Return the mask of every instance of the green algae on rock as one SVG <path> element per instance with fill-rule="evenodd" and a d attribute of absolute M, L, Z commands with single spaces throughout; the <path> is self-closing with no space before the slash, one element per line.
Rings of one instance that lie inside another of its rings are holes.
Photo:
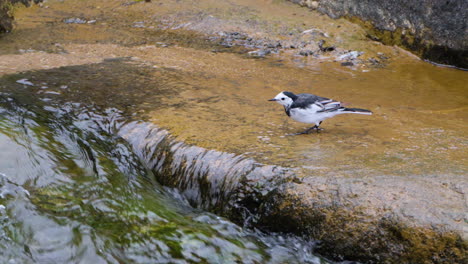
<path fill-rule="evenodd" d="M 0 0 L 0 33 L 10 32 L 11 31 L 13 27 L 12 22 L 13 24 L 13 20 L 12 9 L 13 9 L 12 4 L 8 1 L 4 0 Z"/>
<path fill-rule="evenodd" d="M 43 1 L 41 0 L 0 0 L 0 33 L 5 33 L 10 32 L 13 28 L 14 15 L 13 17 L 14 9 L 14 4 L 19 3 L 20 3 L 26 6 L 30 6 L 32 2 L 38 3 Z"/>
<path fill-rule="evenodd" d="M 355 260 L 366 263 L 463 263 L 468 251 L 468 246 L 466 242 L 458 233 L 448 231 L 442 226 L 435 228 L 431 226 L 416 226 L 401 219 L 390 211 L 380 217 L 369 218 L 367 208 L 363 207 L 346 205 L 344 201 L 326 205 L 310 196 L 298 194 L 294 183 L 290 183 L 288 187 L 279 188 L 270 194 L 261 205 L 257 224 L 273 231 L 284 230 L 297 234 L 307 234 L 320 240 L 322 245 L 315 250 L 320 253 L 338 259 Z"/>

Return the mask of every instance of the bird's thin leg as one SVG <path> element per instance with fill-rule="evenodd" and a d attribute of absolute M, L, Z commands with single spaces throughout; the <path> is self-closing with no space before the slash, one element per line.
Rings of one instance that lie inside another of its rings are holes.
<path fill-rule="evenodd" d="M 323 128 L 319 128 L 320 124 L 321 126 L 322 121 L 321 120 L 319 124 L 315 126 L 316 128 L 317 133 L 319 133 L 322 129 L 323 131 Z"/>
<path fill-rule="evenodd" d="M 317 129 L 318 129 L 318 126 L 316 125 L 312 126 L 314 127 L 309 128 L 303 132 L 301 133 L 303 134 L 307 134 L 311 132 L 312 130 Z"/>

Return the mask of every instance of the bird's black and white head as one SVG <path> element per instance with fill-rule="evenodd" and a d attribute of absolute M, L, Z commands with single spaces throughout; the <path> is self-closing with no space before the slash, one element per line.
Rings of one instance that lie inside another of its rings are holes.
<path fill-rule="evenodd" d="M 284 91 L 275 96 L 275 98 L 268 100 L 271 101 L 275 101 L 280 104 L 284 106 L 284 107 L 288 107 L 292 105 L 297 96 L 291 92 Z"/>

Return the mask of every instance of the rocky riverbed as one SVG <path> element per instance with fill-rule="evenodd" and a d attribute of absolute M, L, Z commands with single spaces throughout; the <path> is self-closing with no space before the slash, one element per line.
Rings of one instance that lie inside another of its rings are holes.
<path fill-rule="evenodd" d="M 433 66 L 400 49 L 369 40 L 364 29 L 343 19 L 334 20 L 288 2 L 268 1 L 180 1 L 176 3 L 156 1 L 69 1 L 49 1 L 39 6 L 17 9 L 17 30 L 0 38 L 0 71 L 6 86 L 43 93 L 50 100 L 95 105 L 102 109 L 115 108 L 128 113 L 127 122 L 115 132 L 126 141 L 159 183 L 178 189 L 191 205 L 225 216 L 238 223 L 271 231 L 293 233 L 322 242 L 315 252 L 336 259 L 355 260 L 372 263 L 461 263 L 466 253 L 466 120 L 465 72 Z M 266 100 L 283 90 L 313 93 L 349 102 L 354 106 L 372 109 L 372 117 L 352 116 L 340 117 L 323 123 L 323 133 L 292 137 L 285 135 L 305 128 L 287 119 L 280 106 L 269 104 Z"/>

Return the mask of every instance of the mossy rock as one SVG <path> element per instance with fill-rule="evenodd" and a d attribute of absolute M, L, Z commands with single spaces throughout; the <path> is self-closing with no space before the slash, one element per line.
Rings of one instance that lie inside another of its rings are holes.
<path fill-rule="evenodd" d="M 1 0 L 0 3 L 0 33 L 10 32 L 12 30 L 13 24 L 13 17 L 12 12 L 13 6 L 10 2 L 5 0 Z"/>
<path fill-rule="evenodd" d="M 291 232 L 320 242 L 316 252 L 336 260 L 354 260 L 367 263 L 466 263 L 468 245 L 459 234 L 432 226 L 413 226 L 394 215 L 384 215 L 380 217 L 369 217 L 365 212 L 365 208 L 354 207 L 350 208 L 340 205 L 323 206 L 318 203 L 316 207 L 311 207 L 310 203 L 303 202 L 308 199 L 288 192 L 290 186 L 271 193 L 261 205 L 257 225 L 268 230 L 278 232 Z"/>
<path fill-rule="evenodd" d="M 0 0 L 0 33 L 5 33 L 10 32 L 13 28 L 13 24 L 14 16 L 13 16 L 15 4 L 19 3 L 29 7 L 33 2 L 37 4 L 38 3 L 43 1 L 41 0 Z"/>

